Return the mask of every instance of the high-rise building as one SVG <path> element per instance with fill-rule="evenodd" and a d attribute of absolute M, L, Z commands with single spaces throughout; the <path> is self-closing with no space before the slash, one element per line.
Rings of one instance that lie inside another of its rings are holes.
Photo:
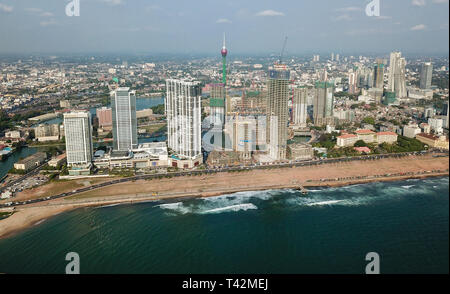
<path fill-rule="evenodd" d="M 81 111 L 64 114 L 64 120 L 65 142 L 66 146 L 67 162 L 69 166 L 90 164 L 92 162 L 93 154 L 92 135 L 91 114 L 87 111 Z"/>
<path fill-rule="evenodd" d="M 432 70 L 433 66 L 431 62 L 426 62 L 422 64 L 422 65 L 420 73 L 420 88 L 423 89 L 429 89 L 431 88 L 432 74 Z"/>
<path fill-rule="evenodd" d="M 267 132 L 268 148 L 269 154 L 273 159 L 278 160 L 286 159 L 287 135 L 289 88 L 289 79 L 290 73 L 285 64 L 276 64 L 273 69 L 269 71 L 269 79 L 267 83 L 267 118 L 268 125 Z"/>
<path fill-rule="evenodd" d="M 137 147 L 138 144 L 137 135 L 136 100 L 135 91 L 130 91 L 128 87 L 120 87 L 111 93 L 112 122 L 113 126 L 113 150 L 118 151 L 127 151 Z"/>
<path fill-rule="evenodd" d="M 320 70 L 319 69 L 318 76 L 320 81 L 327 81 L 328 79 L 328 74 L 326 66 L 325 68 L 324 68 Z"/>
<path fill-rule="evenodd" d="M 348 75 L 348 86 L 349 84 L 348 92 L 351 94 L 356 94 L 358 91 L 358 86 L 357 88 L 358 82 L 357 77 L 357 73 L 352 71 Z"/>
<path fill-rule="evenodd" d="M 333 94 L 334 88 L 334 84 L 329 82 L 316 82 L 315 87 L 315 93 L 313 105 L 313 114 L 314 124 L 321 125 L 326 124 L 330 124 L 333 119 L 334 119 L 333 115 L 334 99 Z"/>
<path fill-rule="evenodd" d="M 374 68 L 374 81 L 373 86 L 374 88 L 383 89 L 384 85 L 384 64 L 382 60 L 381 59 L 377 59 Z"/>
<path fill-rule="evenodd" d="M 296 126 L 305 127 L 306 127 L 307 119 L 307 88 L 303 87 L 299 88 L 295 88 L 294 90 L 293 107 L 293 121 Z"/>
<path fill-rule="evenodd" d="M 210 115 L 212 119 L 212 123 L 216 129 L 222 128 L 224 124 L 225 118 L 225 102 L 226 96 L 225 98 L 226 92 L 224 84 L 212 84 L 210 92 Z"/>
<path fill-rule="evenodd" d="M 194 159 L 201 155 L 201 91 L 200 82 L 196 81 L 187 81 L 172 79 L 167 79 L 166 84 L 165 111 L 166 111 L 168 134 L 168 147 L 172 149 L 180 157 L 190 159 Z"/>
<path fill-rule="evenodd" d="M 331 61 L 334 61 L 334 53 L 335 52 L 331 53 Z"/>
<path fill-rule="evenodd" d="M 34 128 L 35 136 L 36 139 L 41 142 L 42 141 L 56 141 L 60 139 L 60 125 L 59 123 L 57 124 L 41 124 Z"/>
<path fill-rule="evenodd" d="M 103 107 L 101 108 L 96 109 L 96 115 L 98 119 L 99 127 L 111 127 L 112 125 L 112 110 L 111 108 Z"/>
<path fill-rule="evenodd" d="M 392 52 L 390 55 L 389 76 L 388 79 L 388 91 L 394 92 L 396 93 L 396 97 L 401 98 L 407 97 L 406 84 L 406 80 L 405 78 L 406 72 L 405 68 L 406 64 L 406 59 L 401 57 L 401 52 Z"/>

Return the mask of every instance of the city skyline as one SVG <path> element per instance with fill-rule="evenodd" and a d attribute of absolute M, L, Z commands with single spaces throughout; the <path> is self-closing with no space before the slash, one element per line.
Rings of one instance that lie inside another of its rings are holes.
<path fill-rule="evenodd" d="M 279 5 L 266 1 L 249 1 L 245 3 L 228 1 L 216 9 L 220 3 L 213 1 L 198 1 L 195 6 L 178 0 L 170 3 L 118 0 L 100 0 L 80 1 L 80 16 L 68 17 L 65 13 L 65 5 L 70 2 L 42 1 L 22 1 L 0 0 L 0 38 L 7 40 L 0 50 L 0 54 L 23 53 L 133 53 L 205 54 L 214 52 L 222 42 L 222 33 L 227 33 L 227 47 L 235 54 L 259 54 L 276 53 L 280 51 L 283 38 L 289 36 L 286 54 L 327 53 L 333 51 L 343 54 L 361 52 L 381 52 L 398 50 L 407 54 L 420 53 L 427 54 L 448 53 L 448 1 L 440 0 L 418 1 L 381 1 L 380 17 L 368 17 L 365 12 L 366 2 L 352 0 L 339 2 L 335 1 L 299 3 L 295 1 L 284 1 Z M 121 35 L 123 42 L 117 45 L 112 36 Z M 121 20 L 110 23 L 109 18 Z"/>

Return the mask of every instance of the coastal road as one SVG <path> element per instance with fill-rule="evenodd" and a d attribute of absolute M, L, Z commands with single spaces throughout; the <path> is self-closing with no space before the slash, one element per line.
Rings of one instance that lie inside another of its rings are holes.
<path fill-rule="evenodd" d="M 324 159 L 305 161 L 299 161 L 271 164 L 256 164 L 249 166 L 225 167 L 220 167 L 201 170 L 186 170 L 173 172 L 169 172 L 164 174 L 140 175 L 126 178 L 121 178 L 87 187 L 80 188 L 72 191 L 51 196 L 18 202 L 11 202 L 3 204 L 0 204 L 0 207 L 7 207 L 18 206 L 46 201 L 66 197 L 71 196 L 96 189 L 106 187 L 112 185 L 139 180 L 145 180 L 158 179 L 166 177 L 177 177 L 191 175 L 211 174 L 223 172 L 234 172 L 258 169 L 270 169 L 296 167 L 329 164 L 354 161 L 358 161 L 377 160 L 389 158 L 399 158 L 407 156 L 422 156 L 428 154 L 438 153 L 437 155 L 448 156 L 448 152 L 436 151 L 422 151 L 420 152 L 412 152 L 392 154 L 369 155 L 354 157 L 340 158 Z"/>
<path fill-rule="evenodd" d="M 34 168 L 34 169 L 30 171 L 26 174 L 8 183 L 0 188 L 0 193 L 1 193 L 8 188 L 26 179 L 39 173 L 40 171 L 43 167 L 48 161 L 49 160 L 45 160 L 42 164 Z"/>

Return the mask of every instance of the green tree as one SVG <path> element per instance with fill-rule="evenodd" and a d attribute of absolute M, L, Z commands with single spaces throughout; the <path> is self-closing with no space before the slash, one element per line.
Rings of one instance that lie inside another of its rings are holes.
<path fill-rule="evenodd" d="M 367 143 L 362 140 L 359 140 L 355 142 L 354 147 L 366 147 L 368 146 Z"/>

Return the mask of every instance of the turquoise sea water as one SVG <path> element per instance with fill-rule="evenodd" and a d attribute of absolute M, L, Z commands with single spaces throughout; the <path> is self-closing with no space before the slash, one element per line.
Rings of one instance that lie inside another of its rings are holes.
<path fill-rule="evenodd" d="M 306 197 L 293 190 L 275 190 L 255 192 L 243 192 L 205 199 L 193 199 L 80 209 L 59 215 L 14 236 L 0 241 L 0 273 L 64 273 L 66 253 L 73 251 L 80 254 L 82 273 L 363 273 L 366 265 L 365 256 L 368 252 L 378 252 L 381 258 L 380 273 L 449 273 L 449 178 L 429 178 L 431 179 L 365 184 L 338 188 L 312 189 Z"/>

